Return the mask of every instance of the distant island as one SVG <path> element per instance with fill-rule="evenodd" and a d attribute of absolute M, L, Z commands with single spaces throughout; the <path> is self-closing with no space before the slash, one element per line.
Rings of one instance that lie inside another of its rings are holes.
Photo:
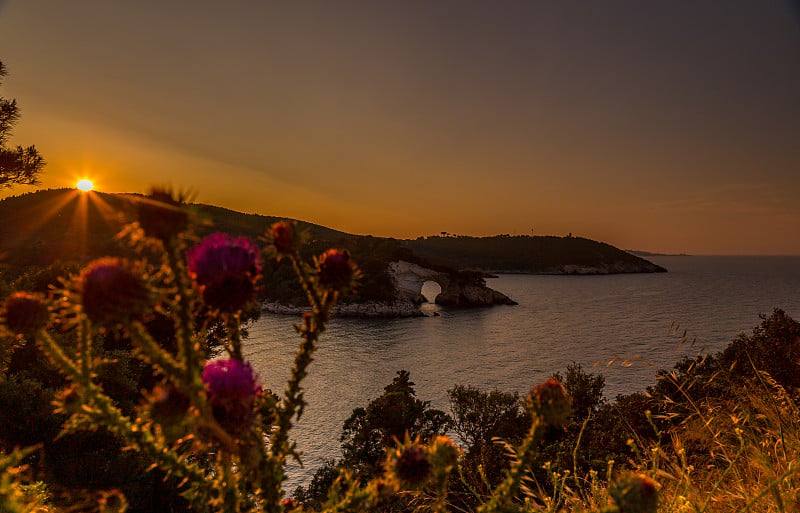
<path fill-rule="evenodd" d="M 634 250 L 628 249 L 627 252 L 635 255 L 644 257 L 661 256 L 694 256 L 689 254 L 683 253 L 678 253 L 676 254 L 672 253 L 668 253 L 652 252 L 641 250 Z"/>
<path fill-rule="evenodd" d="M 422 315 L 418 306 L 427 300 L 421 294 L 422 283 L 433 280 L 443 288 L 435 300 L 437 304 L 454 307 L 467 307 L 516 304 L 509 297 L 486 286 L 487 273 L 526 273 L 571 275 L 666 272 L 664 268 L 607 244 L 579 237 L 529 236 L 498 235 L 493 237 L 433 236 L 410 240 L 351 234 L 299 220 L 298 225 L 309 233 L 310 239 L 305 251 L 309 258 L 331 247 L 348 249 L 364 274 L 358 289 L 343 300 L 336 313 L 345 316 L 405 316 Z M 4 198 L 0 203 L 0 278 L 8 283 L 32 270 L 76 267 L 104 255 L 129 255 L 129 251 L 116 236 L 127 222 L 135 221 L 135 204 L 143 196 L 134 194 L 79 193 L 73 189 L 53 189 Z M 189 204 L 198 221 L 195 231 L 199 238 L 217 231 L 258 239 L 279 217 L 244 213 L 205 204 Z M 266 311 L 294 314 L 306 306 L 306 298 L 287 262 L 264 261 L 262 299 Z"/>
<path fill-rule="evenodd" d="M 569 274 L 609 274 L 666 272 L 665 268 L 605 243 L 574 236 L 558 237 L 554 236 L 499 235 L 490 237 L 450 236 L 434 236 L 405 241 L 406 246 L 417 255 L 434 263 L 461 269 L 479 270 L 494 273 Z"/>

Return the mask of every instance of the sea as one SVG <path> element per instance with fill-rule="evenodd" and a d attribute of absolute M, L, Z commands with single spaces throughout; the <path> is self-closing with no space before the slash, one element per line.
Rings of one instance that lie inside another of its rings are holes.
<path fill-rule="evenodd" d="M 290 435 L 302 453 L 302 465 L 290 464 L 287 490 L 308 482 L 312 473 L 326 460 L 340 457 L 340 436 L 343 423 L 355 409 L 378 397 L 400 369 L 409 370 L 418 398 L 449 412 L 448 390 L 459 384 L 523 394 L 537 384 L 576 361 L 588 372 L 604 374 L 606 398 L 639 391 L 655 383 L 657 369 L 669 369 L 682 357 L 720 351 L 739 333 L 749 333 L 760 321 L 759 315 L 768 314 L 778 307 L 800 321 L 800 256 L 655 256 L 648 259 L 668 269 L 668 273 L 585 276 L 508 274 L 487 280 L 487 285 L 512 297 L 519 305 L 461 310 L 443 308 L 433 304 L 422 305 L 427 317 L 400 319 L 334 319 L 322 337 L 304 387 L 308 406 Z M 250 327 L 244 354 L 258 372 L 262 385 L 282 395 L 300 339 L 293 327 L 299 318 L 266 313 Z M 429 282 L 422 292 L 429 294 L 437 286 Z"/>

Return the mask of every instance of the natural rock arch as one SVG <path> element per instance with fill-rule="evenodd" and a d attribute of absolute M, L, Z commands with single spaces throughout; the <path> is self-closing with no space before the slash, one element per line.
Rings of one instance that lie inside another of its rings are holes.
<path fill-rule="evenodd" d="M 402 261 L 398 261 L 389 263 L 389 270 L 399 294 L 416 304 L 420 304 L 426 302 L 426 298 L 422 295 L 422 287 L 425 282 L 430 281 L 437 283 L 441 289 L 440 297 L 444 292 L 451 279 L 447 274 L 428 269 L 413 263 Z"/>
<path fill-rule="evenodd" d="M 435 303 L 437 298 L 441 293 L 443 289 L 437 281 L 433 280 L 428 280 L 422 283 L 421 292 L 422 295 L 428 303 Z"/>
<path fill-rule="evenodd" d="M 426 301 L 425 297 L 421 294 L 423 284 L 427 281 L 435 281 L 441 288 L 441 292 L 435 299 L 435 304 L 459 307 L 484 306 L 499 304 L 515 305 L 516 303 L 505 295 L 486 286 L 484 280 L 479 276 L 467 280 L 463 283 L 459 283 L 458 274 L 453 275 L 429 269 L 413 263 L 402 261 L 398 261 L 389 263 L 389 271 L 395 284 L 398 295 L 418 305 Z"/>

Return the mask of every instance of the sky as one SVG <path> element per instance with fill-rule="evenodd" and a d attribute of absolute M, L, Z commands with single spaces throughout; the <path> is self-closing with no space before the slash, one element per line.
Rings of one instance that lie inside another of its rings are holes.
<path fill-rule="evenodd" d="M 192 192 L 194 200 L 245 212 L 298 218 L 354 233 L 407 238 L 444 232 L 469 235 L 520 234 L 584 236 L 626 249 L 699 254 L 800 254 L 800 2 L 785 0 L 558 1 L 306 1 L 300 2 L 210 1 L 0 0 L 0 59 L 9 68 L 0 95 L 17 100 L 22 115 L 10 143 L 36 146 L 48 161 L 41 187 L 70 187 L 87 176 L 104 192 L 144 192 L 154 183 Z M 34 190 L 18 186 L 0 196 Z"/>

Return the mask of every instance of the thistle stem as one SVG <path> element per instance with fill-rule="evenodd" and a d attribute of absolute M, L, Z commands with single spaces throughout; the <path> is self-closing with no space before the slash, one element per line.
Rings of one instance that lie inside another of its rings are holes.
<path fill-rule="evenodd" d="M 133 423 L 119 411 L 103 393 L 99 386 L 83 380 L 84 373 L 61 349 L 45 330 L 41 330 L 37 337 L 40 347 L 54 365 L 60 369 L 73 381 L 81 385 L 87 406 L 83 411 L 97 423 L 127 441 L 132 442 L 139 451 L 145 454 L 163 470 L 185 481 L 197 493 L 190 495 L 192 503 L 201 510 L 217 493 L 211 482 L 198 467 L 181 459 L 166 447 L 157 442 L 156 438 L 144 427 Z"/>
<path fill-rule="evenodd" d="M 241 348 L 241 336 L 240 317 L 238 313 L 228 315 L 225 317 L 230 340 L 231 344 L 229 349 L 230 357 L 239 360 L 243 360 Z"/>
<path fill-rule="evenodd" d="M 92 343 L 91 327 L 89 321 L 85 317 L 80 321 L 79 338 L 79 355 L 78 355 L 81 366 L 81 384 L 88 387 L 91 382 L 91 374 L 92 352 L 91 341 Z"/>
<path fill-rule="evenodd" d="M 168 353 L 155 342 L 140 322 L 135 322 L 131 325 L 129 333 L 138 353 L 148 362 L 155 367 L 165 376 L 181 376 L 185 374 L 185 370 L 180 362 L 175 361 Z"/>
<path fill-rule="evenodd" d="M 272 472 L 266 472 L 264 487 L 268 511 L 273 512 L 280 511 L 281 484 L 285 478 L 283 469 L 287 455 L 290 451 L 288 440 L 288 434 L 292 426 L 292 420 L 295 416 L 300 417 L 305 406 L 301 384 L 307 374 L 307 370 L 313 358 L 317 340 L 325 328 L 331 308 L 335 302 L 337 296 L 336 292 L 320 294 L 310 273 L 295 254 L 291 259 L 298 277 L 307 293 L 313 309 L 311 313 L 304 316 L 303 326 L 299 328 L 302 340 L 294 359 L 294 364 L 282 403 L 276 407 L 276 418 L 275 427 L 270 440 L 269 458 L 272 465 Z"/>
<path fill-rule="evenodd" d="M 61 348 L 51 337 L 45 330 L 40 330 L 36 338 L 39 345 L 44 353 L 55 367 L 60 369 L 70 377 L 73 381 L 80 382 L 81 371 L 76 364 L 65 354 Z"/>
<path fill-rule="evenodd" d="M 198 360 L 194 340 L 193 302 L 191 298 L 191 290 L 181 252 L 182 245 L 176 243 L 167 253 L 169 261 L 169 266 L 172 272 L 177 290 L 176 302 L 178 321 L 176 328 L 176 337 L 178 341 L 179 353 L 179 361 L 185 366 L 183 375 L 185 383 L 192 392 L 191 397 L 192 401 L 196 403 L 199 392 L 202 388 L 199 375 L 200 360 Z"/>

